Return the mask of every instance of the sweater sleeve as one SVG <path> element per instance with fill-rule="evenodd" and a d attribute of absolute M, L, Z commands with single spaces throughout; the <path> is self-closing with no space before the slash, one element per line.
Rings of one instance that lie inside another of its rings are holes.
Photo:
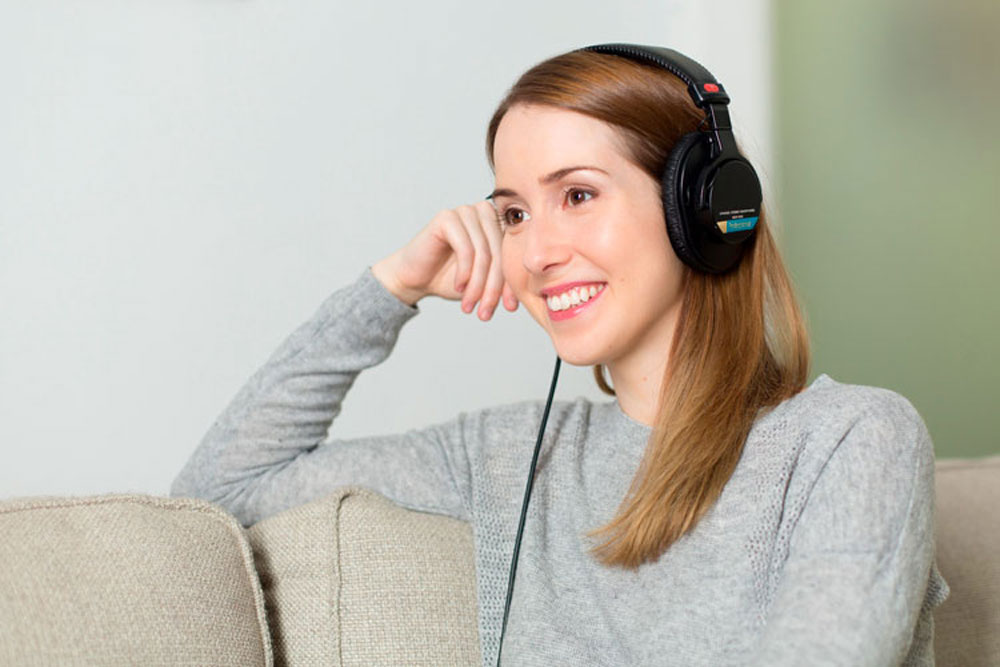
<path fill-rule="evenodd" d="M 338 414 L 345 395 L 360 372 L 387 359 L 403 325 L 420 311 L 396 299 L 367 269 L 355 282 L 333 293 L 309 320 L 294 331 L 242 388 L 209 430 L 172 485 L 170 495 L 198 497 L 220 504 L 247 526 L 275 513 L 325 495 L 341 485 L 354 484 L 368 487 L 409 508 L 468 519 L 468 467 L 462 436 L 462 416 L 450 422 L 398 435 L 327 441 L 328 428 Z"/>
<path fill-rule="evenodd" d="M 881 390 L 869 409 L 849 428 L 829 457 L 812 488 L 793 531 L 787 555 L 757 652 L 747 664 L 775 666 L 813 664 L 864 666 L 933 665 L 933 608 L 944 600 L 949 590 L 934 565 L 933 507 L 934 499 L 934 451 L 928 432 L 914 408 L 902 396 Z"/>

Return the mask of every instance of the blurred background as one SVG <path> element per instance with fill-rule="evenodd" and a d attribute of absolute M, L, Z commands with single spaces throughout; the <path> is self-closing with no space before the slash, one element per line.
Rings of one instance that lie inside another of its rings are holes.
<path fill-rule="evenodd" d="M 984 0 L 811 3 L 655 1 L 616 4 L 588 0 L 484 4 L 439 0 L 388 7 L 309 0 L 289 4 L 251 0 L 91 0 L 5 0 L 0 6 L 0 430 L 0 496 L 136 491 L 161 494 L 233 395 L 282 340 L 332 292 L 408 241 L 438 210 L 478 199 L 494 187 L 483 149 L 485 124 L 504 91 L 525 68 L 551 55 L 590 43 L 621 41 L 668 45 L 701 61 L 727 86 L 739 138 L 762 174 L 775 222 L 810 321 L 816 369 L 841 381 L 890 387 L 911 399 L 931 428 L 938 456 L 978 456 L 1000 451 L 993 405 L 1000 368 L 990 344 L 999 321 L 991 214 L 999 208 L 1000 146 L 991 122 L 1000 104 L 998 81 L 1000 12 Z M 361 374 L 330 434 L 339 437 L 399 431 L 450 419 L 461 411 L 546 395 L 554 357 L 550 342 L 522 309 L 484 324 L 451 302 L 424 301 L 387 362 Z M 563 367 L 557 398 L 603 399 L 586 368 Z"/>
<path fill-rule="evenodd" d="M 997 352 L 1000 326 L 1000 244 L 995 219 L 1000 207 L 1000 41 L 1000 3 L 995 0 L 846 0 L 834 3 L 777 1 L 774 7 L 775 161 L 779 174 L 778 201 L 787 258 L 809 317 L 815 368 L 843 381 L 889 387 L 909 397 L 927 422 L 938 456 L 976 456 L 1000 452 L 1000 356 Z"/>

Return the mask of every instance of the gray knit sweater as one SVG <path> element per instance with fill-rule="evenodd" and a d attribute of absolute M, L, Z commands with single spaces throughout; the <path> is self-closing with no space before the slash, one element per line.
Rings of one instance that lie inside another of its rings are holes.
<path fill-rule="evenodd" d="M 694 530 L 673 544 L 658 560 L 631 571 L 601 566 L 589 554 L 586 532 L 611 520 L 638 466 L 651 429 L 625 415 L 615 402 L 595 403 L 582 399 L 554 402 L 544 438 L 526 524 L 503 655 L 505 665 L 550 667 L 554 665 L 755 665 L 933 665 L 933 609 L 947 597 L 948 587 L 933 563 L 934 450 L 922 420 L 908 401 L 889 390 L 840 384 L 823 375 L 808 388 L 758 419 L 747 439 L 739 464 L 719 499 Z M 398 435 L 327 441 L 327 431 L 356 375 L 388 357 L 403 324 L 419 312 L 399 301 L 365 269 L 356 282 L 330 295 L 313 317 L 294 332 L 247 383 L 213 425 L 172 486 L 172 495 L 200 497 L 223 505 L 246 525 L 349 484 L 364 485 L 410 508 L 469 520 L 474 530 L 483 665 L 495 663 L 510 560 L 530 458 L 544 405 L 535 400 L 462 414 L 451 421 Z"/>

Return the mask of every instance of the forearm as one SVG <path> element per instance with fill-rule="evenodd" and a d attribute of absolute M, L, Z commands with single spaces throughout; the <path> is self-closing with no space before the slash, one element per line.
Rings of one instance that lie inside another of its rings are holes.
<path fill-rule="evenodd" d="M 395 298 L 367 270 L 356 282 L 333 293 L 311 318 L 294 331 L 242 388 L 213 425 L 174 482 L 171 491 L 172 495 L 201 497 L 219 503 L 247 517 L 255 516 L 255 489 L 270 476 L 322 442 L 350 386 L 361 371 L 381 362 L 390 354 L 402 325 L 418 312 Z"/>

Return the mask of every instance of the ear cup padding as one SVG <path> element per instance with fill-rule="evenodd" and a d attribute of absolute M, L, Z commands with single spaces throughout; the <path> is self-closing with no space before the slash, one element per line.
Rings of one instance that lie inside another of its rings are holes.
<path fill-rule="evenodd" d="M 715 274 L 727 272 L 738 264 L 743 253 L 746 240 L 753 232 L 744 232 L 727 239 L 722 237 L 711 225 L 713 203 L 735 203 L 739 208 L 752 204 L 757 208 L 760 203 L 759 183 L 751 166 L 741 158 L 719 162 L 711 159 L 711 148 L 703 132 L 692 132 L 680 138 L 668 157 L 661 182 L 662 198 L 668 236 L 677 255 L 684 263 L 698 271 Z M 693 191 L 705 187 L 709 198 L 705 212 L 698 211 L 699 202 L 685 200 L 700 197 Z M 710 222 L 702 221 L 707 216 Z"/>
<path fill-rule="evenodd" d="M 701 165 L 692 165 L 687 160 L 690 152 L 703 138 L 700 132 L 695 131 L 682 136 L 675 145 L 668 157 L 661 181 L 662 199 L 668 236 L 675 253 L 686 264 L 699 271 L 708 272 L 712 270 L 699 257 L 696 251 L 698 240 L 693 237 L 696 220 L 684 217 L 693 218 L 692 213 L 686 212 L 682 198 L 684 184 L 679 181 L 686 176 L 690 181 Z M 695 172 L 690 171 L 695 166 Z"/>

